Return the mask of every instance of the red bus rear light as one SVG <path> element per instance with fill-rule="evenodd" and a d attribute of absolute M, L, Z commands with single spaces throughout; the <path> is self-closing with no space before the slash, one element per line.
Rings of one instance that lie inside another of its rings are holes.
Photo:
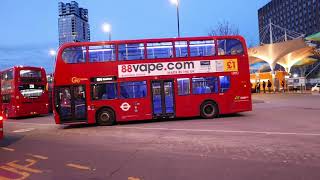
<path fill-rule="evenodd" d="M 3 121 L 4 118 L 2 117 L 4 116 L 0 116 L 0 121 Z"/>

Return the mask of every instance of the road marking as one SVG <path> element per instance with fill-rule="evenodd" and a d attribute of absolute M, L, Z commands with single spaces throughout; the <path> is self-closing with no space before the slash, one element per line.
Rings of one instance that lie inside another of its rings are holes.
<path fill-rule="evenodd" d="M 166 128 L 151 128 L 133 127 L 116 127 L 119 129 L 129 129 L 148 130 L 154 130 L 173 131 L 178 131 L 197 132 L 207 132 L 226 133 L 233 133 L 252 134 L 257 134 L 276 135 L 288 135 L 307 136 L 320 136 L 320 134 L 316 133 L 299 133 L 281 132 L 277 132 L 259 131 L 241 131 L 223 130 L 218 130 L 200 129 L 180 129 L 172 128 L 174 129 Z"/>
<path fill-rule="evenodd" d="M 0 170 L 1 168 L 4 172 L 5 170 L 5 174 L 0 174 L 0 180 L 23 180 L 29 177 L 32 174 L 25 172 L 21 171 L 11 167 L 5 166 L 0 166 Z M 6 173 L 10 173 L 9 175 Z"/>
<path fill-rule="evenodd" d="M 57 124 L 46 124 L 34 123 L 30 123 L 16 122 L 5 121 L 6 123 L 13 124 L 29 125 L 33 125 L 46 126 L 54 126 Z"/>
<path fill-rule="evenodd" d="M 12 132 L 16 133 L 20 133 L 27 132 L 35 130 L 35 128 L 27 128 L 23 129 L 19 129 Z"/>
<path fill-rule="evenodd" d="M 8 151 L 12 151 L 11 152 L 15 151 L 15 149 L 3 147 L 1 149 Z"/>
<path fill-rule="evenodd" d="M 91 168 L 87 166 L 78 165 L 78 164 L 69 163 L 65 165 L 72 168 L 74 168 L 82 170 L 91 170 Z"/>
<path fill-rule="evenodd" d="M 140 180 L 140 178 L 132 177 L 128 177 L 128 180 Z"/>
<path fill-rule="evenodd" d="M 22 180 L 26 179 L 32 175 L 32 174 L 41 173 L 42 173 L 42 171 L 38 169 L 33 168 L 30 166 L 33 166 L 39 161 L 31 159 L 27 159 L 25 160 L 24 160 L 23 164 L 17 163 L 22 161 L 17 160 L 7 163 L 4 165 L 0 166 L 0 169 L 3 171 L 0 171 L 0 180 Z"/>
<path fill-rule="evenodd" d="M 42 173 L 42 171 L 38 169 L 32 168 L 30 167 L 32 166 L 38 162 L 38 161 L 31 159 L 26 159 L 25 161 L 29 163 L 30 164 L 23 164 L 25 165 L 17 164 L 17 162 L 20 162 L 18 160 L 7 163 L 7 165 L 12 167 L 16 169 L 20 169 L 20 170 L 32 173 Z"/>
<path fill-rule="evenodd" d="M 49 157 L 38 155 L 32 154 L 28 154 L 28 155 L 33 157 L 36 158 L 43 160 L 47 160 L 48 158 Z"/>

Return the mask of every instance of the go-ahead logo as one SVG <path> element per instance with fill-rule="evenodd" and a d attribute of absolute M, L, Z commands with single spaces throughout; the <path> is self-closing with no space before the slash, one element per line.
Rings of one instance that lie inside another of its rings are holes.
<path fill-rule="evenodd" d="M 121 72 L 124 73 L 129 73 L 134 72 L 132 73 L 146 72 L 149 74 L 151 74 L 156 71 L 168 71 L 183 70 L 187 70 L 194 69 L 195 67 L 194 62 L 170 62 L 166 63 L 153 63 L 141 64 L 137 64 L 121 65 Z"/>

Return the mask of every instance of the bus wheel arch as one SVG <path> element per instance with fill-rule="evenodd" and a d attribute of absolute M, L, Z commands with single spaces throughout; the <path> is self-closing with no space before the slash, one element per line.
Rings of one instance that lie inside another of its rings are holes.
<path fill-rule="evenodd" d="M 105 126 L 110 126 L 115 124 L 116 122 L 116 117 L 115 112 L 112 108 L 108 107 L 103 107 L 99 108 L 96 112 L 95 116 L 96 122 L 98 125 Z"/>
<path fill-rule="evenodd" d="M 217 103 L 213 100 L 206 100 L 201 104 L 200 109 L 200 116 L 205 119 L 211 119 L 217 117 L 219 114 L 219 108 L 218 103 Z"/>

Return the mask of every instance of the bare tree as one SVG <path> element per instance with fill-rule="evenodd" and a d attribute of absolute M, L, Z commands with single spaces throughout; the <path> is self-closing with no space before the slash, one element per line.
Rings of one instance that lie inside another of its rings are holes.
<path fill-rule="evenodd" d="M 232 24 L 225 20 L 221 22 L 218 22 L 215 28 L 211 30 L 208 34 L 212 36 L 229 35 L 239 35 L 239 28 L 236 26 Z"/>

